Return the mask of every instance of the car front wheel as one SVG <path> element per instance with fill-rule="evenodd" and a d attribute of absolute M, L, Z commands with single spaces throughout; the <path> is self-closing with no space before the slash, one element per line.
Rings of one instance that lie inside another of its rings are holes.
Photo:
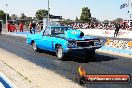
<path fill-rule="evenodd" d="M 57 46 L 56 51 L 56 55 L 58 59 L 63 59 L 64 58 L 64 54 L 62 46 L 58 45 L 60 46 Z"/>

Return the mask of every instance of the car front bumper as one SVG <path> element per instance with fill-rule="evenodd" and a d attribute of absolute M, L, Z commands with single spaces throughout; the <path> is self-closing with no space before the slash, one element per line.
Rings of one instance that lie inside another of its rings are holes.
<path fill-rule="evenodd" d="M 92 50 L 98 49 L 102 47 L 102 45 L 99 45 L 97 46 L 84 47 L 79 47 L 71 48 L 67 48 L 66 47 L 65 52 L 74 52 L 75 50 L 75 52 L 79 51 Z"/>

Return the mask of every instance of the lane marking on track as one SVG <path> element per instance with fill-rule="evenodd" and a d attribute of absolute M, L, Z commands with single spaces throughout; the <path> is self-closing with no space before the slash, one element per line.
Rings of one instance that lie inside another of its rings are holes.
<path fill-rule="evenodd" d="M 0 88 L 17 88 L 14 83 L 7 78 L 4 74 L 0 73 Z"/>

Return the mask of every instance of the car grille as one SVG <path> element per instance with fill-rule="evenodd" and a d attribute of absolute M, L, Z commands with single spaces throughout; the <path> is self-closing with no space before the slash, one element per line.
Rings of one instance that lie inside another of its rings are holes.
<path fill-rule="evenodd" d="M 76 42 L 77 46 L 82 47 L 87 47 L 94 46 L 94 41 L 78 41 Z"/>

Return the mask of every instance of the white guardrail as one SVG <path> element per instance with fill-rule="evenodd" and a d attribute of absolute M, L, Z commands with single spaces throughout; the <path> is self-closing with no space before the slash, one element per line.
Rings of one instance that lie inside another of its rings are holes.
<path fill-rule="evenodd" d="M 96 29 L 77 29 L 80 30 L 83 32 L 84 32 L 85 35 L 90 35 L 101 36 L 110 37 L 114 37 L 114 30 L 110 30 Z M 124 30 L 120 30 L 119 33 L 118 38 L 128 38 L 132 39 L 132 31 Z"/>

